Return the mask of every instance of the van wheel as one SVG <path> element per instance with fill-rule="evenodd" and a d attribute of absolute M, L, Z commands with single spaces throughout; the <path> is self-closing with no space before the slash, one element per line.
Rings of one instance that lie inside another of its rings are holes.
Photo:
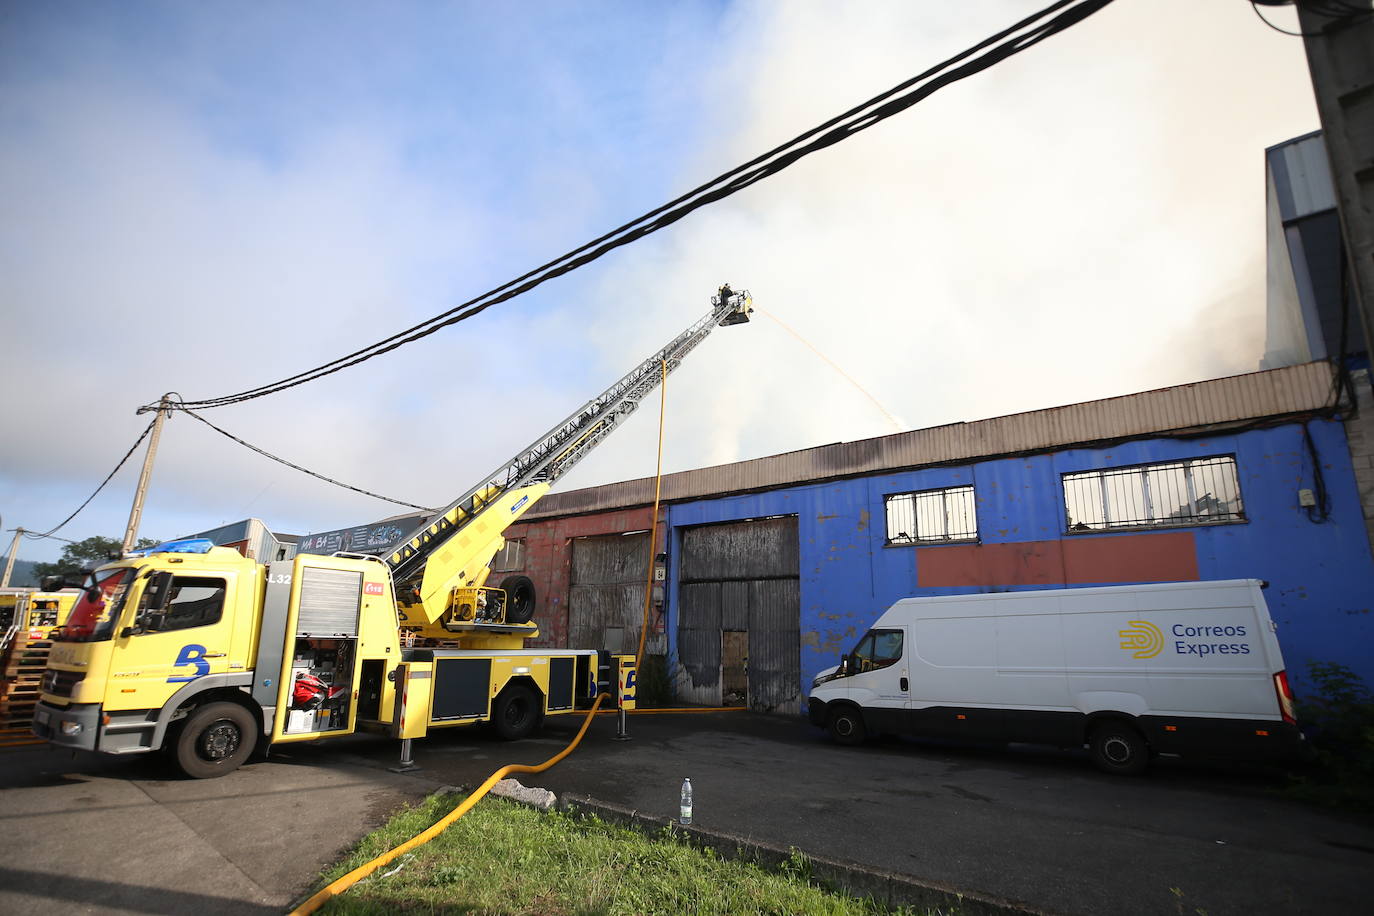
<path fill-rule="evenodd" d="M 1134 727 L 1124 722 L 1112 721 L 1095 726 L 1089 737 L 1090 756 L 1095 766 L 1107 773 L 1133 776 L 1145 773 L 1149 762 L 1149 749 L 1143 737 Z"/>
<path fill-rule="evenodd" d="M 219 702 L 208 704 L 195 711 L 185 722 L 176 738 L 174 757 L 177 767 L 188 777 L 200 779 L 222 776 L 238 768 L 251 754 L 255 747 L 257 726 L 253 715 L 237 703 Z"/>
<path fill-rule="evenodd" d="M 516 740 L 525 738 L 534 733 L 542 721 L 542 705 L 536 692 L 527 686 L 519 684 L 513 684 L 505 688 L 498 696 L 493 705 L 491 722 L 498 736 L 506 740 Z"/>
<path fill-rule="evenodd" d="M 852 707 L 842 707 L 833 711 L 829 720 L 829 733 L 836 742 L 843 745 L 854 746 L 863 743 L 867 736 L 866 730 L 860 711 Z"/>

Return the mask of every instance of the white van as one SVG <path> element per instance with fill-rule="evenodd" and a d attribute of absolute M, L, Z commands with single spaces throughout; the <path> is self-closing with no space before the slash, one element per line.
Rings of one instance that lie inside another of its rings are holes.
<path fill-rule="evenodd" d="M 839 664 L 815 677 L 809 699 L 809 719 L 844 744 L 859 744 L 869 735 L 884 732 L 959 740 L 1039 743 L 1063 747 L 1088 746 L 1094 763 L 1110 773 L 1143 773 L 1152 754 L 1198 753 L 1278 757 L 1296 751 L 1301 742 L 1280 650 L 1258 579 L 1030 591 L 904 599 L 889 607 Z"/>

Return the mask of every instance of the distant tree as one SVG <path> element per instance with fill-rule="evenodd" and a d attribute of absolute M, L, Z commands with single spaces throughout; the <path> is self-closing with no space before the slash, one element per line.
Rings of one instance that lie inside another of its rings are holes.
<path fill-rule="evenodd" d="M 119 557 L 122 539 L 99 536 L 92 536 L 81 541 L 65 544 L 60 559 L 50 563 L 35 563 L 32 574 L 38 581 L 47 576 L 62 576 L 71 585 L 79 584 L 86 571 Z M 134 546 L 135 550 L 155 546 L 159 541 L 141 537 Z"/>

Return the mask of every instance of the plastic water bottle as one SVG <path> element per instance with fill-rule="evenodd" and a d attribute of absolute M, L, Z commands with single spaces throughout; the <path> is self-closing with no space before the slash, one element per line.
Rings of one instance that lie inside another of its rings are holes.
<path fill-rule="evenodd" d="M 689 779 L 684 779 L 681 790 L 680 799 L 680 812 L 679 823 L 684 826 L 692 824 L 692 787 Z"/>

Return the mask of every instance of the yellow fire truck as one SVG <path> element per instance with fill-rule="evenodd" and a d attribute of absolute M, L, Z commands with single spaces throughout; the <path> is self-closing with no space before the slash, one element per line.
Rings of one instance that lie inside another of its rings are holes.
<path fill-rule="evenodd" d="M 37 590 L 32 588 L 8 587 L 0 590 L 0 650 L 4 649 L 17 635 L 27 630 L 42 630 L 45 638 L 49 630 L 64 622 L 79 594 L 76 590 Z"/>
<path fill-rule="evenodd" d="M 79 595 L 78 591 L 38 590 L 23 588 L 0 589 L 0 739 L 7 740 L 26 735 L 30 728 L 42 676 L 49 657 L 52 633 L 66 620 Z"/>
<path fill-rule="evenodd" d="M 716 327 L 749 320 L 750 295 L 722 288 L 708 314 L 439 513 L 387 556 L 298 554 L 293 560 L 262 564 L 204 540 L 170 542 L 95 569 L 55 639 L 33 720 L 33 732 L 54 744 L 112 754 L 133 754 L 165 749 L 185 774 L 203 779 L 231 772 L 260 747 L 375 730 L 408 740 L 433 729 L 489 721 L 499 735 L 513 739 L 530 734 L 546 715 L 574 712 L 607 691 L 623 709 L 633 706 L 635 689 L 634 659 L 593 650 L 524 648 L 526 640 L 538 635 L 528 579 L 509 589 L 485 587 L 490 562 L 504 542 L 501 534 L 578 461 L 611 433 L 680 361 Z"/>

